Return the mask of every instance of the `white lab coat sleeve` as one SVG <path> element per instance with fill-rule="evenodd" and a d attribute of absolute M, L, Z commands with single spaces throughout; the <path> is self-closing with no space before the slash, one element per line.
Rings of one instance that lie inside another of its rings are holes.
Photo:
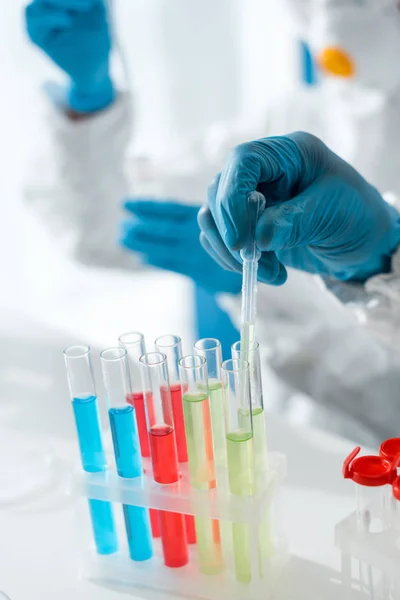
<path fill-rule="evenodd" d="M 111 107 L 87 118 L 75 121 L 54 107 L 50 107 L 47 120 L 50 131 L 50 149 L 52 156 L 47 158 L 48 164 L 54 168 L 54 178 L 47 186 L 36 186 L 28 183 L 25 197 L 30 206 L 43 221 L 65 253 L 79 262 L 89 266 L 125 268 L 135 268 L 137 261 L 132 254 L 124 251 L 118 246 L 119 228 L 123 214 L 122 203 L 129 193 L 129 185 L 124 169 L 125 157 L 131 133 L 131 103 L 129 94 L 121 93 Z"/>
<path fill-rule="evenodd" d="M 398 434 L 397 422 L 400 417 L 400 403 L 398 393 L 400 378 L 397 353 L 382 343 L 372 330 L 359 323 L 353 312 L 347 308 L 315 278 L 304 273 L 289 270 L 288 282 L 280 288 L 259 284 L 258 309 L 256 328 L 257 336 L 262 352 L 262 359 L 266 370 L 272 369 L 281 381 L 292 388 L 305 394 L 312 400 L 314 413 L 308 421 L 357 439 L 383 439 Z M 240 316 L 240 297 L 223 295 L 219 301 L 238 325 Z M 267 406 L 269 395 L 264 390 Z M 360 429 L 367 434 L 361 437 Z"/>

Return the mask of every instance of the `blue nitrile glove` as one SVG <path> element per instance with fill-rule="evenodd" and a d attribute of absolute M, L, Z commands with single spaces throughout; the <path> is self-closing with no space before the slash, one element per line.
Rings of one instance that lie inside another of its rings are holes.
<path fill-rule="evenodd" d="M 103 109 L 113 101 L 115 94 L 109 71 L 109 63 L 111 40 L 106 8 L 104 0 L 34 0 L 26 7 L 26 19 L 27 31 L 30 39 L 50 57 L 71 79 L 67 102 L 69 107 L 76 112 L 90 112 Z"/>
<path fill-rule="evenodd" d="M 386 203 L 376 189 L 348 164 L 332 152 L 317 138 L 309 134 L 298 132 L 286 136 L 267 138 L 237 146 L 228 158 L 223 171 L 210 185 L 208 203 L 199 213 L 199 223 L 202 230 L 201 239 L 203 246 L 222 265 L 229 264 L 230 268 L 240 272 L 241 266 L 239 251 L 245 241 L 248 224 L 246 199 L 249 193 L 257 189 L 266 197 L 267 207 L 259 219 L 256 231 L 257 245 L 262 252 L 258 273 L 260 281 L 277 285 L 284 283 L 287 277 L 286 266 L 343 280 L 363 281 L 372 275 L 390 270 L 392 255 L 400 242 L 400 218 L 397 210 Z"/>
<path fill-rule="evenodd" d="M 123 236 L 120 243 L 127 248 L 141 254 L 145 263 L 166 270 L 178 273 L 189 277 L 197 284 L 212 293 L 224 292 L 231 293 L 239 293 L 241 288 L 241 276 L 221 268 L 207 253 L 202 247 L 199 240 L 200 231 L 197 221 L 197 215 L 200 207 L 186 205 L 171 201 L 162 202 L 145 199 L 140 199 L 125 202 L 125 207 L 132 217 L 123 223 Z"/>

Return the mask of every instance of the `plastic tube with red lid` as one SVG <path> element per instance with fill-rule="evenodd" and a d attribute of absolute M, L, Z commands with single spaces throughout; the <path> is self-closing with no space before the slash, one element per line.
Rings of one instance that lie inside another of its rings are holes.
<path fill-rule="evenodd" d="M 360 451 L 360 447 L 356 447 L 346 459 L 343 466 L 343 474 L 344 478 L 353 480 L 356 484 L 357 518 L 359 530 L 370 533 L 377 533 L 386 530 L 390 525 L 390 501 L 391 485 L 396 475 L 396 468 L 394 462 L 382 456 L 373 456 L 375 455 L 357 457 Z"/>

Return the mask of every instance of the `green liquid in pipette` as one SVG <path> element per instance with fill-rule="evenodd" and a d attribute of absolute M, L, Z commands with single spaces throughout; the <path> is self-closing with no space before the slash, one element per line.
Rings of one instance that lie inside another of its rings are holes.
<path fill-rule="evenodd" d="M 211 379 L 209 382 L 210 404 L 212 426 L 212 430 L 214 446 L 214 452 L 215 462 L 217 467 L 227 467 L 227 456 L 225 432 L 224 407 L 223 404 L 222 383 L 220 381 Z"/>
<path fill-rule="evenodd" d="M 254 445 L 255 467 L 257 472 L 266 472 L 268 464 L 267 445 L 267 439 L 265 423 L 265 414 L 262 407 L 252 409 L 253 436 L 254 440 Z M 249 411 L 240 408 L 239 413 L 239 424 L 244 427 L 247 426 L 249 418 Z"/>

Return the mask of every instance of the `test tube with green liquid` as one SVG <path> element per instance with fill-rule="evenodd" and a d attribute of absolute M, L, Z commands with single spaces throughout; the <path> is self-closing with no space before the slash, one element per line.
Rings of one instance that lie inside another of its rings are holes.
<path fill-rule="evenodd" d="M 256 476 L 264 481 L 267 474 L 268 465 L 267 442 L 263 398 L 259 344 L 253 341 L 249 345 L 247 353 L 250 371 L 249 373 L 254 447 Z M 259 550 L 260 576 L 262 576 L 264 566 L 266 561 L 271 555 L 273 551 L 273 537 L 271 529 L 271 518 L 270 509 L 268 508 L 260 525 L 258 542 Z M 239 341 L 232 345 L 232 355 L 233 359 L 241 359 L 241 342 Z M 246 421 L 249 408 L 239 408 L 239 421 L 243 420 Z"/>
<path fill-rule="evenodd" d="M 250 403 L 250 394 L 249 363 L 243 360 L 233 359 L 223 362 L 222 367 L 222 387 L 224 398 L 226 425 L 226 438 L 229 486 L 231 494 L 244 497 L 255 495 L 256 489 L 255 462 L 253 436 L 252 413 L 249 409 Z M 249 525 L 242 523 L 233 523 L 232 528 L 234 562 L 236 579 L 242 583 L 249 583 L 251 579 L 251 534 Z"/>
<path fill-rule="evenodd" d="M 251 406 L 254 440 L 255 461 L 255 465 L 257 473 L 262 474 L 266 472 L 268 464 L 267 447 L 267 439 L 265 423 L 265 415 L 264 410 L 260 359 L 259 346 L 258 342 L 250 342 L 247 353 L 250 371 L 249 373 L 250 381 L 250 389 L 251 401 L 249 407 L 243 407 L 239 409 L 239 419 L 247 420 L 247 414 Z M 239 341 L 232 345 L 232 358 L 237 360 L 241 358 L 241 342 Z"/>
<path fill-rule="evenodd" d="M 196 342 L 194 346 L 195 354 L 204 357 L 207 362 L 209 398 L 210 402 L 211 417 L 215 462 L 217 467 L 227 468 L 227 457 L 225 433 L 225 420 L 222 393 L 222 381 L 221 376 L 222 354 L 221 344 L 218 339 L 210 338 L 205 338 Z"/>
<path fill-rule="evenodd" d="M 210 406 L 206 360 L 203 356 L 194 355 L 181 358 L 179 362 L 179 370 L 183 393 L 183 404 L 189 463 L 189 468 L 191 485 L 198 490 L 207 491 L 216 487 L 216 479 Z M 222 571 L 224 567 L 219 521 L 202 517 L 196 517 L 195 522 L 200 572 L 209 575 L 215 575 Z"/>

